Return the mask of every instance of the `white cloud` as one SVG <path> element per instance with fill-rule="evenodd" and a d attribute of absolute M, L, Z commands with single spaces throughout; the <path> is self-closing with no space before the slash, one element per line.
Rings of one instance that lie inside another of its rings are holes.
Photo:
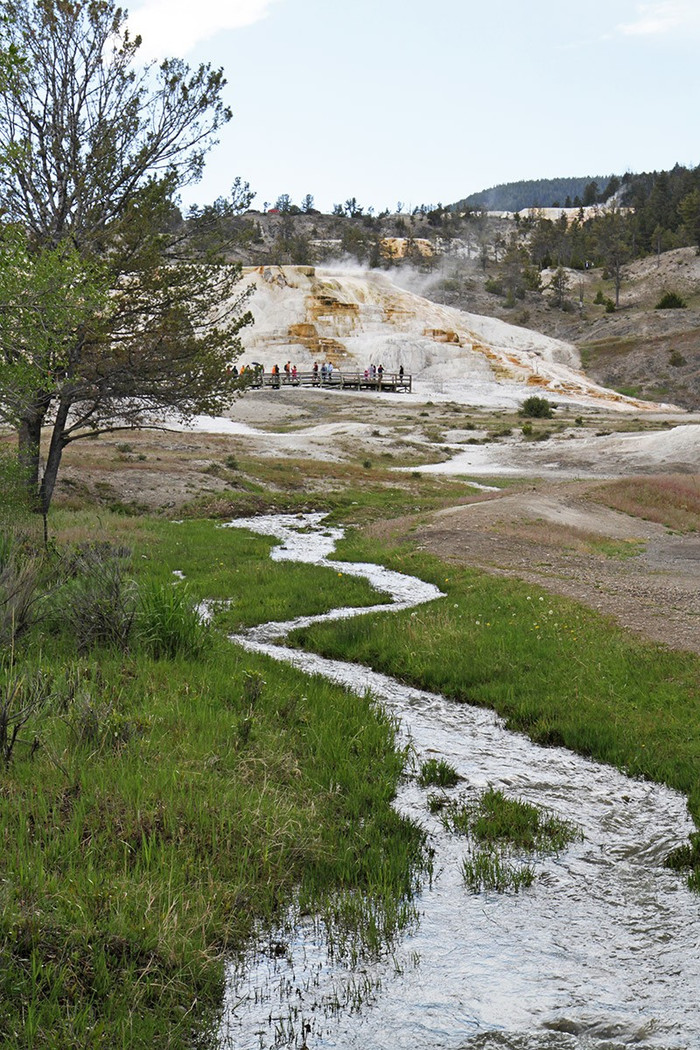
<path fill-rule="evenodd" d="M 700 30 L 700 11 L 696 0 L 659 0 L 659 2 L 639 4 L 636 18 L 631 22 L 619 25 L 619 29 L 624 35 L 657 36 L 679 30 L 687 33 Z"/>
<path fill-rule="evenodd" d="M 180 57 L 219 32 L 241 28 L 252 24 L 266 17 L 271 6 L 280 0 L 147 0 L 130 9 L 129 26 L 132 35 L 142 34 L 143 42 L 140 54 L 144 58 Z"/>

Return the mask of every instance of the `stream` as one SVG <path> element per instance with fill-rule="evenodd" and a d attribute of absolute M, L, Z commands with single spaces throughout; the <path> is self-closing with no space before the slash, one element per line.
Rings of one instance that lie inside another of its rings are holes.
<path fill-rule="evenodd" d="M 291 629 L 311 622 L 368 613 L 365 607 L 257 627 L 231 639 L 246 648 L 287 662 L 310 674 L 322 674 L 362 695 L 368 690 L 400 723 L 404 741 L 410 739 L 419 763 L 429 757 L 443 758 L 455 767 L 470 791 L 492 787 L 548 810 L 578 826 L 584 835 L 558 854 L 535 857 L 535 885 L 521 893 L 468 892 L 459 867 L 468 849 L 465 840 L 449 834 L 425 804 L 430 791 L 409 780 L 401 785 L 394 805 L 425 828 L 435 855 L 434 878 L 418 897 L 419 922 L 378 962 L 339 963 L 325 943 L 319 924 L 291 913 L 277 931 L 262 931 L 259 949 L 244 960 L 227 963 L 227 989 L 218 1039 L 219 1050 L 269 1050 L 276 1047 L 351 1050 L 618 1050 L 630 1046 L 663 1050 L 696 1050 L 700 1045 L 700 898 L 689 891 L 682 877 L 663 868 L 663 858 L 694 829 L 683 796 L 657 784 L 636 780 L 560 748 L 543 748 L 504 728 L 498 715 L 402 684 L 364 667 L 286 648 L 278 642 Z M 332 561 L 331 555 L 343 530 L 326 526 L 319 514 L 241 519 L 229 524 L 280 539 L 271 557 L 311 562 L 368 578 L 375 587 L 392 595 L 391 609 L 405 608 L 441 597 L 436 587 L 376 565 Z"/>

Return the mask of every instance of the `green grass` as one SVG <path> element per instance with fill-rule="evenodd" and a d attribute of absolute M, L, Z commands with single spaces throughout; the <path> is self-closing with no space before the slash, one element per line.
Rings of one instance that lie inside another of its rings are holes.
<path fill-rule="evenodd" d="M 693 654 L 673 651 L 632 638 L 607 619 L 576 604 L 531 586 L 444 564 L 423 553 L 404 548 L 378 550 L 376 538 L 371 545 L 374 556 L 391 567 L 436 583 L 448 596 L 414 610 L 390 615 L 377 614 L 295 632 L 296 642 L 328 655 L 361 662 L 414 685 L 500 712 L 510 728 L 522 731 L 541 744 L 559 744 L 613 765 L 635 776 L 645 776 L 684 792 L 696 823 L 700 817 L 700 659 Z M 343 548 L 349 557 L 368 558 L 371 548 L 356 533 Z"/>
<path fill-rule="evenodd" d="M 114 539 L 133 542 L 136 581 L 157 601 L 158 645 L 136 628 L 121 649 L 95 645 L 84 650 L 59 617 L 42 619 L 15 649 L 15 664 L 0 667 L 0 679 L 19 673 L 29 681 L 40 668 L 49 681 L 50 699 L 26 725 L 7 766 L 0 765 L 0 1045 L 7 1048 L 202 1047 L 222 997 L 224 953 L 243 949 L 256 921 L 270 922 L 294 900 L 302 912 L 319 912 L 338 951 L 353 956 L 385 948 L 412 917 L 411 896 L 426 860 L 421 831 L 397 815 L 390 804 L 407 758 L 396 746 L 395 725 L 370 701 L 268 659 L 248 654 L 212 633 L 206 646 L 192 645 L 187 603 L 172 599 L 185 585 L 172 582 L 172 568 L 184 572 L 192 598 L 211 592 L 239 595 L 242 621 L 321 609 L 339 592 L 353 601 L 377 598 L 365 583 L 312 568 L 273 564 L 283 596 L 279 601 L 265 572 L 269 542 L 208 523 L 173 524 L 145 518 L 114 522 Z M 98 523 L 87 515 L 66 515 L 57 523 L 75 542 L 98 532 Z"/>
<path fill-rule="evenodd" d="M 230 645 L 213 633 L 207 646 L 188 648 L 187 639 L 152 647 L 137 629 L 123 651 L 79 646 L 57 616 L 46 615 L 15 653 L 15 667 L 3 663 L 0 676 L 49 674 L 51 701 L 25 726 L 8 766 L 0 770 L 0 1043 L 12 1050 L 45 1047 L 192 1047 L 203 1044 L 222 995 L 224 953 L 242 948 L 256 920 L 271 921 L 292 902 L 325 918 L 334 950 L 352 960 L 386 945 L 412 917 L 410 897 L 425 861 L 423 836 L 389 806 L 407 759 L 396 747 L 395 726 L 370 701 Z M 684 791 L 696 821 L 700 815 L 700 660 L 637 642 L 592 612 L 531 587 L 452 567 L 422 553 L 354 533 L 343 546 L 349 557 L 380 562 L 437 583 L 449 596 L 410 612 L 375 615 L 306 630 L 298 636 L 321 651 L 370 664 L 411 683 L 498 710 L 510 724 L 542 743 L 558 743 Z M 161 600 L 156 623 L 182 622 L 174 595 L 232 600 L 225 629 L 377 601 L 367 583 L 331 570 L 269 561 L 270 540 L 189 518 L 179 524 L 147 517 L 60 511 L 51 520 L 59 545 L 106 537 L 133 550 L 131 566 L 143 592 L 155 591 Z M 359 475 L 323 498 L 336 521 L 345 517 L 356 524 L 417 512 L 470 496 L 467 485 L 406 478 L 404 489 L 377 471 L 370 484 Z M 485 886 L 485 859 L 472 876 Z M 492 883 L 509 877 L 490 865 Z"/>
<path fill-rule="evenodd" d="M 422 786 L 430 786 L 449 787 L 454 786 L 458 783 L 460 778 L 456 770 L 448 763 L 444 760 L 429 759 L 421 765 L 418 777 L 418 783 Z"/>
<path fill-rule="evenodd" d="M 536 877 L 532 864 L 523 858 L 523 854 L 558 852 L 581 834 L 571 824 L 522 800 L 508 798 L 502 791 L 489 788 L 470 801 L 443 799 L 437 810 L 444 828 L 449 832 L 468 837 L 471 849 L 462 862 L 462 877 L 468 889 L 475 893 L 484 891 L 517 892 L 532 885 Z"/>
<path fill-rule="evenodd" d="M 591 548 L 595 551 L 611 559 L 624 560 L 637 557 L 644 553 L 646 546 L 645 541 L 633 540 L 618 540 L 610 539 L 590 538 L 588 542 Z"/>
<path fill-rule="evenodd" d="M 445 831 L 468 838 L 470 851 L 462 863 L 462 875 L 466 886 L 475 893 L 487 890 L 499 892 L 517 892 L 532 885 L 536 876 L 532 864 L 523 859 L 523 854 L 560 853 L 570 842 L 581 838 L 581 832 L 571 823 L 520 799 L 509 798 L 500 790 L 489 788 L 468 801 L 436 795 L 428 797 L 428 810 L 439 815 Z"/>
<path fill-rule="evenodd" d="M 462 862 L 462 875 L 466 886 L 474 893 L 491 890 L 501 893 L 510 892 L 518 893 L 521 889 L 530 887 L 535 880 L 535 871 L 529 864 L 510 861 L 501 854 L 478 848 Z"/>
<path fill-rule="evenodd" d="M 551 813 L 519 799 L 508 798 L 502 791 L 490 788 L 470 802 L 450 800 L 442 811 L 441 820 L 447 831 L 470 836 L 481 845 L 489 847 L 508 846 L 527 852 L 558 852 L 580 835 L 572 825 Z"/>
<path fill-rule="evenodd" d="M 181 586 L 175 573 L 183 573 L 184 583 L 196 600 L 213 599 L 229 602 L 227 609 L 220 613 L 220 624 L 231 631 L 271 620 L 284 620 L 297 615 L 313 615 L 325 612 L 338 605 L 359 606 L 375 604 L 386 599 L 364 580 L 329 568 L 290 562 L 272 562 L 269 551 L 279 541 L 236 528 L 223 528 L 214 520 L 187 520 L 172 522 L 149 518 L 138 519 L 130 530 L 129 521 L 118 515 L 102 514 L 103 528 L 116 542 L 130 544 L 140 577 L 154 586 Z M 90 535 L 91 514 L 67 515 L 63 512 L 54 519 L 59 536 L 70 522 L 70 538 Z"/>
<path fill-rule="evenodd" d="M 398 480 L 395 471 L 375 462 L 368 467 L 361 464 L 333 464 L 333 473 L 329 475 L 327 464 L 320 461 L 285 461 L 281 464 L 266 460 L 241 460 L 241 469 L 257 479 L 254 492 L 237 489 L 198 497 L 181 512 L 185 518 L 210 518 L 224 521 L 255 514 L 324 511 L 330 514 L 330 520 L 361 524 L 390 518 L 420 510 L 428 510 L 457 504 L 474 496 L 474 489 L 463 479 L 437 478 L 430 475 L 406 473 Z M 412 465 L 392 460 L 391 466 Z M 420 463 L 431 459 L 421 452 Z"/>

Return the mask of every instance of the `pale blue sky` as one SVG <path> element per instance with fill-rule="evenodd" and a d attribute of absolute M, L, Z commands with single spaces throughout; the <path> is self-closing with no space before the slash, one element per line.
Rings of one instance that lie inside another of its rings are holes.
<path fill-rule="evenodd" d="M 135 0 L 130 6 L 133 28 L 142 31 L 146 56 L 178 55 L 192 64 L 205 60 L 224 67 L 228 81 L 225 95 L 235 114 L 209 159 L 204 179 L 185 200 L 205 203 L 227 193 L 237 174 L 257 193 L 254 208 L 287 192 L 297 204 L 309 192 L 323 211 L 353 196 L 376 209 L 453 201 L 496 183 L 533 178 L 616 174 L 700 163 L 700 0 L 575 0 L 488 0 L 353 0 L 348 4 L 333 0 Z"/>

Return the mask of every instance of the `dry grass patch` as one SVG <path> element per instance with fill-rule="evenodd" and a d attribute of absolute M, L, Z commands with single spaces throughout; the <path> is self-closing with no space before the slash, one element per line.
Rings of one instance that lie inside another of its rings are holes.
<path fill-rule="evenodd" d="M 624 478 L 590 489 L 589 498 L 604 505 L 632 516 L 657 523 L 679 532 L 695 532 L 700 525 L 700 475 L 673 474 L 675 475 Z"/>
<path fill-rule="evenodd" d="M 500 522 L 495 524 L 494 531 L 516 541 L 528 543 L 538 547 L 588 554 L 594 553 L 617 557 L 633 556 L 639 553 L 644 543 L 635 539 L 613 539 L 601 533 L 573 526 L 563 525 L 543 519 L 525 519 L 516 524 Z"/>

